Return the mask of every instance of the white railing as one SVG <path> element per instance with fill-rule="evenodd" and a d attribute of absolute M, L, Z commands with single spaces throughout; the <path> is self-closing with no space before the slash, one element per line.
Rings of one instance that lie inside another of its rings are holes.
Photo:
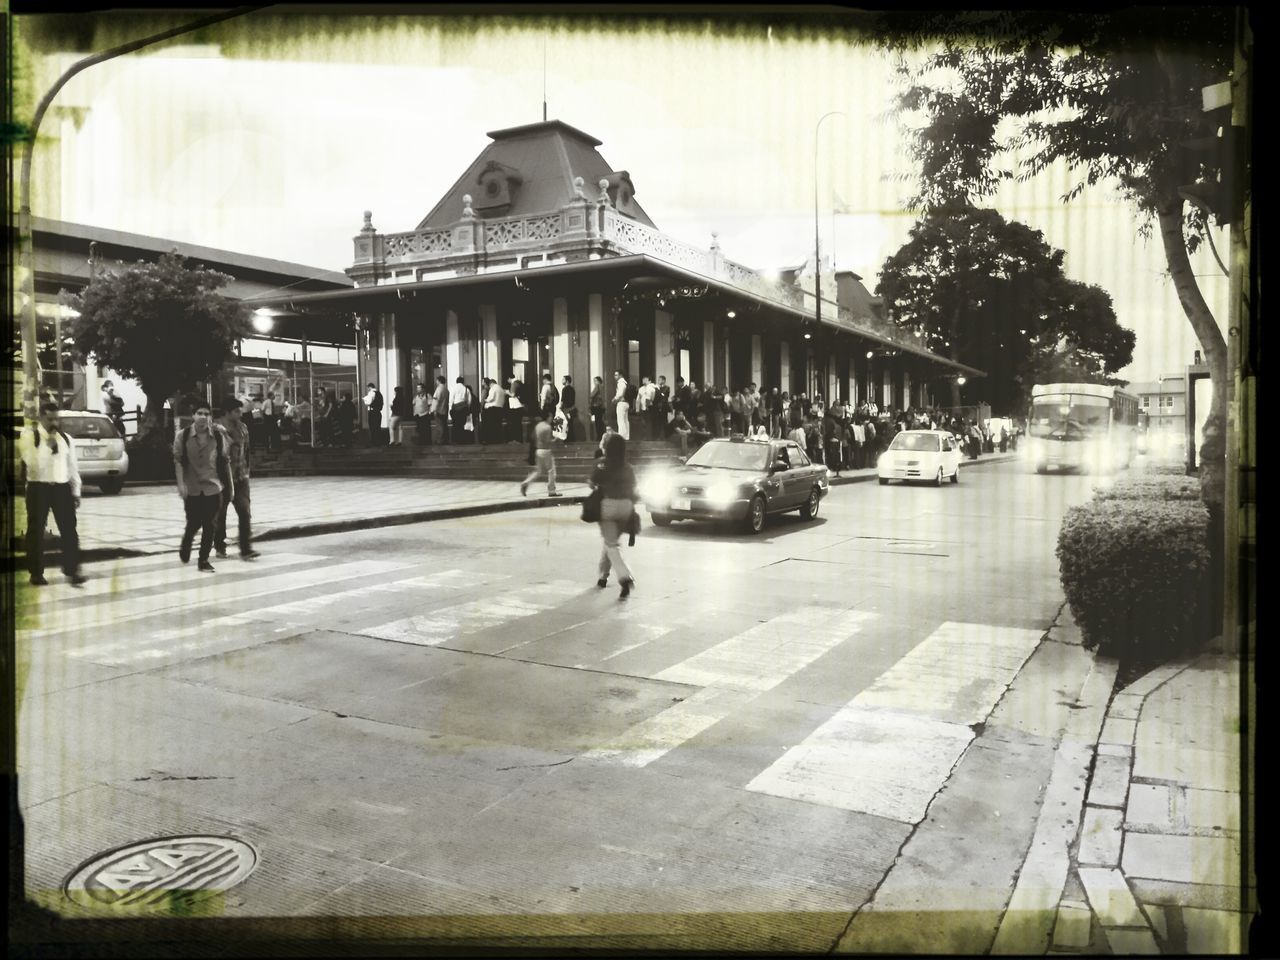
<path fill-rule="evenodd" d="M 384 253 L 387 260 L 396 260 L 405 258 L 449 254 L 451 247 L 451 229 L 440 229 L 383 235 Z"/>
<path fill-rule="evenodd" d="M 489 250 L 502 250 L 557 239 L 562 235 L 562 219 L 559 213 L 534 217 L 497 219 L 484 222 L 484 249 Z"/>
<path fill-rule="evenodd" d="M 650 254 L 667 262 L 709 275 L 710 271 L 711 254 L 699 248 L 675 239 L 663 233 L 631 219 L 620 216 L 612 218 L 612 235 L 604 238 L 612 241 L 625 252 Z"/>

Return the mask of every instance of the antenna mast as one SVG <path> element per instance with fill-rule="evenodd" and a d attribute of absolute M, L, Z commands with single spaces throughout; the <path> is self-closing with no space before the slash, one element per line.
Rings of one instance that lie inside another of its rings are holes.
<path fill-rule="evenodd" d="M 547 40 L 544 35 L 544 52 L 543 75 L 543 102 L 542 104 L 543 122 L 547 122 L 547 105 L 546 88 L 547 66 Z"/>

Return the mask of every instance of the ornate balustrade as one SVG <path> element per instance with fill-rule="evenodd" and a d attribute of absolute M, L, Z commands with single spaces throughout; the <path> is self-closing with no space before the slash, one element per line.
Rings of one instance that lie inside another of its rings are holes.
<path fill-rule="evenodd" d="M 813 296 L 797 286 L 766 278 L 760 273 L 722 256 L 714 239 L 710 250 L 701 249 L 618 213 L 609 205 L 606 193 L 594 202 L 581 193 L 581 181 L 575 199 L 561 211 L 536 216 L 481 219 L 475 216 L 467 196 L 463 219 L 449 227 L 382 235 L 376 234 L 366 213 L 365 228 L 357 239 L 357 264 L 378 262 L 399 267 L 407 263 L 424 266 L 461 257 L 485 259 L 490 254 L 540 250 L 566 244 L 603 248 L 614 255 L 643 254 L 725 284 L 765 300 L 793 309 L 812 310 Z M 892 323 L 875 316 L 861 316 L 824 298 L 823 313 L 851 332 L 869 333 L 907 348 L 922 350 L 925 346 Z"/>

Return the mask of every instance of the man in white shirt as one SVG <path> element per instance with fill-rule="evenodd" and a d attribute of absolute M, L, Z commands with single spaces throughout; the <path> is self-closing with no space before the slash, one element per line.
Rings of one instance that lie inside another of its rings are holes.
<path fill-rule="evenodd" d="M 486 443 L 502 443 L 505 423 L 507 397 L 505 390 L 497 380 L 490 380 L 489 388 L 484 405 L 485 409 L 482 427 Z"/>
<path fill-rule="evenodd" d="M 648 376 L 643 376 L 641 380 L 641 384 L 637 393 L 636 410 L 640 417 L 640 421 L 642 425 L 642 432 L 652 433 L 652 423 L 651 412 L 657 389 Z M 654 435 L 651 439 L 657 439 Z"/>
<path fill-rule="evenodd" d="M 615 371 L 616 388 L 614 398 L 617 423 L 617 432 L 625 439 L 630 440 L 629 419 L 630 406 L 627 400 L 627 381 L 620 370 Z"/>
<path fill-rule="evenodd" d="M 76 510 L 80 504 L 81 482 L 73 444 L 70 439 L 57 425 L 59 404 L 48 400 L 41 403 L 37 422 L 22 432 L 16 445 L 26 476 L 27 533 L 26 546 L 30 584 L 37 586 L 45 585 L 43 553 L 44 532 L 49 512 L 53 513 L 61 542 L 62 570 L 73 585 L 78 586 L 87 580 L 80 572 Z"/>
<path fill-rule="evenodd" d="M 458 376 L 449 392 L 449 398 L 451 425 L 452 429 L 451 436 L 452 443 L 457 444 L 467 442 L 465 423 L 470 412 L 468 399 L 469 393 L 463 377 Z"/>
<path fill-rule="evenodd" d="M 440 432 L 440 443 L 449 444 L 449 438 L 447 414 L 448 400 L 449 393 L 445 377 L 437 376 L 431 404 L 431 413 Z"/>

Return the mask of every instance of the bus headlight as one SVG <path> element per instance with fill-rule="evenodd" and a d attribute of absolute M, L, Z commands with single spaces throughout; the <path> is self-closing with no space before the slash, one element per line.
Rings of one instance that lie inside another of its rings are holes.
<path fill-rule="evenodd" d="M 729 505 L 737 498 L 738 489 L 735 485 L 725 482 L 717 482 L 709 486 L 706 492 L 706 498 L 713 506 L 722 507 Z"/>

